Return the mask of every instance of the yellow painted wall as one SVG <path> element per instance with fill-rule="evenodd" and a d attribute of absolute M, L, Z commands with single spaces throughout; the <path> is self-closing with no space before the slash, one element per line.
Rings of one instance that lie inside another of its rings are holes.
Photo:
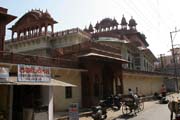
<path fill-rule="evenodd" d="M 155 92 L 160 92 L 161 85 L 164 83 L 164 76 L 156 75 L 145 74 L 139 73 L 141 74 L 135 73 L 131 73 L 123 72 L 124 92 L 126 95 L 128 92 L 128 88 L 131 88 L 134 92 L 136 91 L 136 87 L 138 87 L 138 90 L 140 94 L 147 95 L 153 94 Z"/>
<path fill-rule="evenodd" d="M 80 71 L 68 70 L 59 70 L 54 73 L 60 75 L 60 77 L 55 79 L 59 80 L 58 79 L 62 81 L 70 83 L 74 85 L 77 85 L 77 87 L 72 87 L 72 98 L 68 99 L 65 98 L 65 87 L 54 87 L 54 110 L 57 111 L 67 110 L 71 102 L 72 103 L 79 103 L 80 108 L 81 106 L 81 73 Z"/>

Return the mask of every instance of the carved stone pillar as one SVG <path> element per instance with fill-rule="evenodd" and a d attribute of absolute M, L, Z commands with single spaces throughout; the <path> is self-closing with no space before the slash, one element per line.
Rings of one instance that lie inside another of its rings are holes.
<path fill-rule="evenodd" d="M 51 28 L 51 32 L 54 33 L 54 25 L 52 23 Z"/>
<path fill-rule="evenodd" d="M 14 39 L 14 31 L 12 31 L 11 38 L 12 42 Z"/>
<path fill-rule="evenodd" d="M 24 30 L 24 37 L 26 37 L 26 30 Z"/>
<path fill-rule="evenodd" d="M 17 38 L 19 41 L 20 37 L 20 31 L 18 31 L 17 34 Z"/>
<path fill-rule="evenodd" d="M 39 30 L 39 35 L 43 34 L 42 33 L 42 27 L 40 25 Z"/>
<path fill-rule="evenodd" d="M 28 29 L 28 37 L 32 36 L 30 35 L 31 33 L 30 34 L 30 29 Z"/>
<path fill-rule="evenodd" d="M 48 25 L 46 23 L 45 28 L 45 35 L 47 35 L 47 29 Z"/>

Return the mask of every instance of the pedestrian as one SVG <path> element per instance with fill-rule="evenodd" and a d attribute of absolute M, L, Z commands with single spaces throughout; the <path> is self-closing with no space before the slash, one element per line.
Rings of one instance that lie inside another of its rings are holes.
<path fill-rule="evenodd" d="M 128 94 L 134 96 L 134 94 L 132 90 L 131 89 L 130 87 L 128 90 Z"/>
<path fill-rule="evenodd" d="M 134 91 L 131 90 L 131 88 L 128 89 L 129 95 L 133 96 L 132 97 L 137 104 L 138 101 L 138 96 L 132 92 Z"/>
<path fill-rule="evenodd" d="M 162 84 L 160 92 L 161 92 L 162 97 L 166 97 L 166 91 L 167 93 L 166 88 L 164 84 Z"/>

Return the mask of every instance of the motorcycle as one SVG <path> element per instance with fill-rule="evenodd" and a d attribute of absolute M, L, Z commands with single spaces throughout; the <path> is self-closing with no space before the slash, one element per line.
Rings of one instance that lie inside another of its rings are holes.
<path fill-rule="evenodd" d="M 92 114 L 91 115 L 94 120 L 103 120 L 107 118 L 107 108 L 104 102 L 102 100 L 98 106 L 93 106 L 92 109 Z"/>
<path fill-rule="evenodd" d="M 92 109 L 92 113 L 91 115 L 94 120 L 103 120 L 107 118 L 107 108 L 110 108 L 114 110 L 120 110 L 121 106 L 121 95 L 114 95 L 116 96 L 111 95 L 111 96 L 104 100 L 100 100 L 100 102 L 98 106 L 93 106 Z"/>
<path fill-rule="evenodd" d="M 104 101 L 105 105 L 109 108 L 113 109 L 114 110 L 120 110 L 122 104 L 121 103 L 121 98 L 122 100 L 121 95 L 113 95 L 115 96 L 112 95 L 105 100 Z"/>

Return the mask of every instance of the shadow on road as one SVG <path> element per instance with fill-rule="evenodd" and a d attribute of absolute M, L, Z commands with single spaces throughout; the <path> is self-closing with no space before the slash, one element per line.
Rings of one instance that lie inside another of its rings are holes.
<path fill-rule="evenodd" d="M 136 116 L 138 116 L 133 114 L 129 114 L 127 115 L 121 115 L 116 118 L 115 118 L 112 120 L 117 120 L 121 118 L 122 119 L 123 119 L 127 120 Z"/>

